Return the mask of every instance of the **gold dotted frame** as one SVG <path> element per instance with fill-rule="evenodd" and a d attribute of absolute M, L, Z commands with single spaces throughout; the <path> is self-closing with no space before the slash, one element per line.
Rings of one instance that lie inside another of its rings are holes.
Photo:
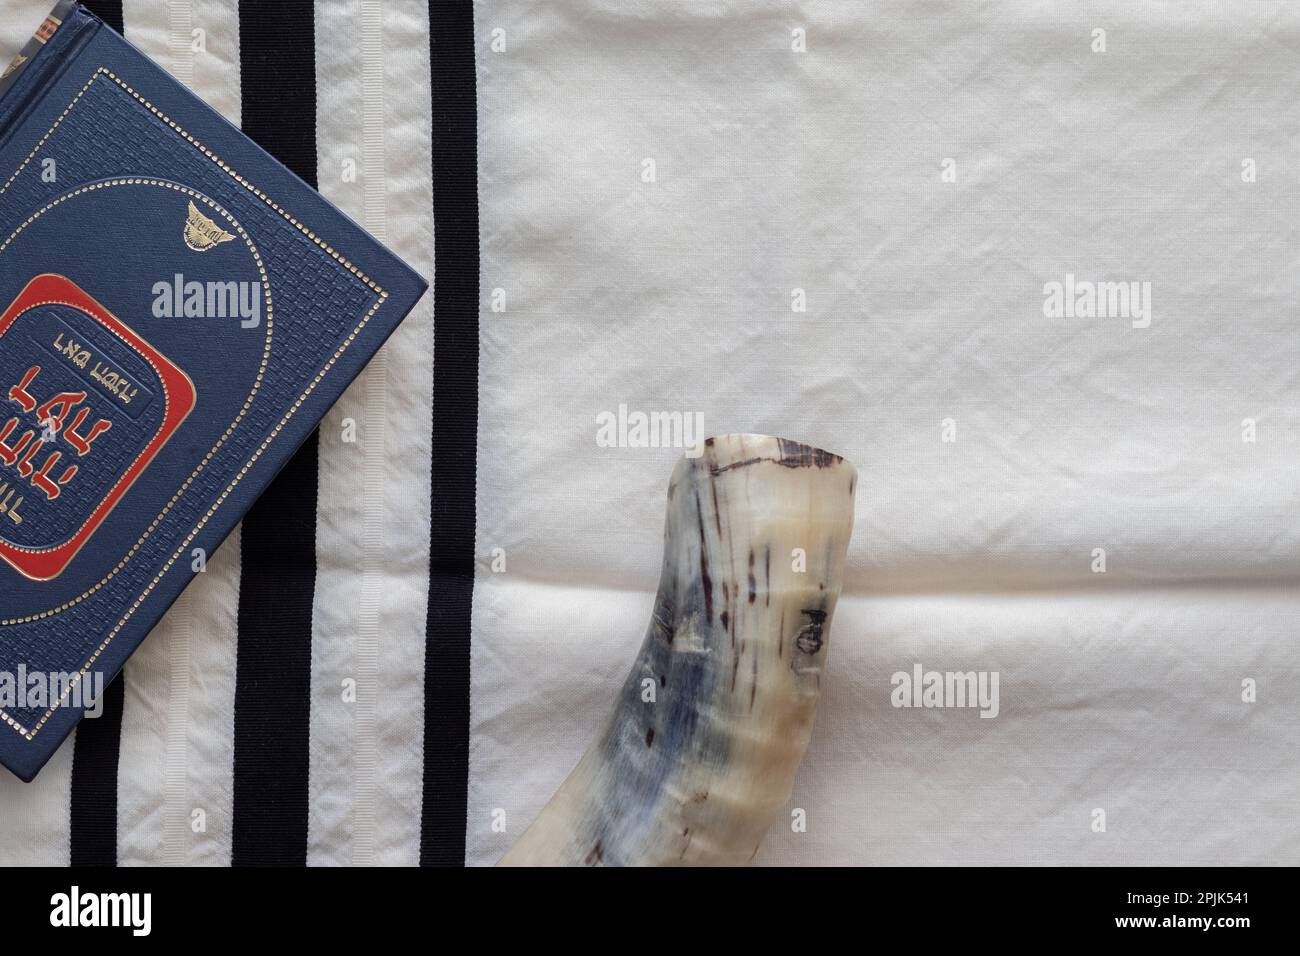
<path fill-rule="evenodd" d="M 30 742 L 36 736 L 150 594 L 245 476 L 387 300 L 388 292 L 238 173 L 107 68 L 100 66 L 0 190 L 1 194 L 8 189 L 93 83 L 102 75 L 110 79 L 251 193 L 255 195 L 377 294 L 375 303 L 318 372 L 281 420 L 275 425 L 228 485 L 188 534 L 66 687 L 58 700 L 49 707 L 33 727 L 27 728 L 0 709 L 0 719 Z"/>
<path fill-rule="evenodd" d="M 267 276 L 259 251 L 239 222 L 226 210 L 211 199 L 192 189 L 169 181 L 137 177 L 120 177 L 88 184 L 62 196 L 38 210 L 13 232 L 0 246 L 1 254 L 20 233 L 49 210 L 78 196 L 100 189 L 126 185 L 151 185 L 178 191 L 204 203 L 230 223 L 244 240 L 256 263 L 261 279 L 267 310 L 267 330 L 262 359 L 253 386 L 234 420 L 195 470 L 113 570 L 91 588 L 56 608 L 18 618 L 0 620 L 0 626 L 26 623 L 56 615 L 79 603 L 99 590 L 121 571 L 157 527 L 188 488 L 231 436 L 251 406 L 261 386 L 270 357 L 273 339 L 273 301 Z M 16 548 L 33 554 L 51 549 Z"/>

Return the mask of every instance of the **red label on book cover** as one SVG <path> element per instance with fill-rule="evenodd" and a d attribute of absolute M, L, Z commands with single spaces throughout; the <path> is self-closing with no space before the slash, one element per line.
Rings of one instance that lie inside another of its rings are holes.
<path fill-rule="evenodd" d="M 35 277 L 0 316 L 0 455 L 0 557 L 28 578 L 44 581 L 58 577 L 124 497 L 194 408 L 197 390 L 187 374 L 66 277 L 46 274 Z"/>

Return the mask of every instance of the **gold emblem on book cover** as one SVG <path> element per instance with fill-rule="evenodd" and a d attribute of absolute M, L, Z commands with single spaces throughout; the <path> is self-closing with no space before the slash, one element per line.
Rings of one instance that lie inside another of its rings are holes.
<path fill-rule="evenodd" d="M 0 80 L 6 79 L 19 69 L 26 62 L 28 58 L 19 53 L 16 58 L 0 77 Z"/>
<path fill-rule="evenodd" d="M 189 201 L 188 215 L 183 234 L 186 245 L 192 250 L 198 252 L 205 252 L 220 244 L 235 239 L 234 235 L 224 230 L 197 208 L 193 201 Z"/>

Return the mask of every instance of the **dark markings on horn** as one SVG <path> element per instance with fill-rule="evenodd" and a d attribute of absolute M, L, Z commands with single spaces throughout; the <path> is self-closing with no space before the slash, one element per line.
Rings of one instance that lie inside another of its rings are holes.
<path fill-rule="evenodd" d="M 710 473 L 712 476 L 716 477 L 728 471 L 753 465 L 768 459 L 756 457 L 720 466 L 716 465 L 711 466 Z"/>
<path fill-rule="evenodd" d="M 738 435 L 712 441 L 702 460 L 682 458 L 674 473 L 665 525 L 663 570 L 645 641 L 619 693 L 609 722 L 550 803 L 502 861 L 509 864 L 580 864 L 608 866 L 676 862 L 738 864 L 748 859 L 787 796 L 810 733 L 852 519 L 852 503 L 833 491 L 841 479 L 837 468 L 818 467 L 839 457 L 766 436 Z M 808 575 L 772 573 L 773 551 L 778 562 L 797 545 L 808 549 Z M 711 468 L 752 459 L 761 463 L 740 473 L 711 477 Z M 782 658 L 787 637 L 793 642 L 790 663 L 765 657 L 774 642 Z M 665 688 L 650 708 L 643 688 L 648 680 Z M 739 687 L 739 668 L 750 655 L 748 695 Z M 727 794 L 720 806 L 708 798 L 710 791 Z M 764 690 L 764 708 L 756 706 L 759 680 Z M 703 513 L 704 502 L 715 509 L 714 520 Z"/>
<path fill-rule="evenodd" d="M 771 596 L 771 549 L 770 544 L 765 547 L 765 606 L 770 606 Z"/>
<path fill-rule="evenodd" d="M 821 648 L 823 644 L 823 633 L 824 623 L 827 616 L 826 611 L 819 609 L 805 609 L 801 612 L 809 617 L 810 623 L 801 628 L 796 643 L 800 650 L 809 655 L 815 655 Z"/>
<path fill-rule="evenodd" d="M 702 508 L 697 490 L 695 495 L 697 520 L 699 532 L 700 548 L 701 583 L 704 599 L 706 622 L 711 624 L 713 619 L 712 580 L 710 576 L 707 554 L 708 549 L 703 520 Z"/>
<path fill-rule="evenodd" d="M 841 457 L 829 452 L 786 439 L 778 439 L 780 454 L 779 464 L 792 468 L 814 467 L 819 468 L 830 467 L 842 461 Z"/>

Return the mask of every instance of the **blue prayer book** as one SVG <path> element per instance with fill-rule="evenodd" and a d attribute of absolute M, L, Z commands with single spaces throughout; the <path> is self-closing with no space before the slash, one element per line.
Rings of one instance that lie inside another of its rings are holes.
<path fill-rule="evenodd" d="M 0 762 L 23 780 L 32 779 L 234 526 L 426 290 L 426 282 L 377 241 L 84 8 L 67 0 L 56 7 L 0 80 Z"/>

